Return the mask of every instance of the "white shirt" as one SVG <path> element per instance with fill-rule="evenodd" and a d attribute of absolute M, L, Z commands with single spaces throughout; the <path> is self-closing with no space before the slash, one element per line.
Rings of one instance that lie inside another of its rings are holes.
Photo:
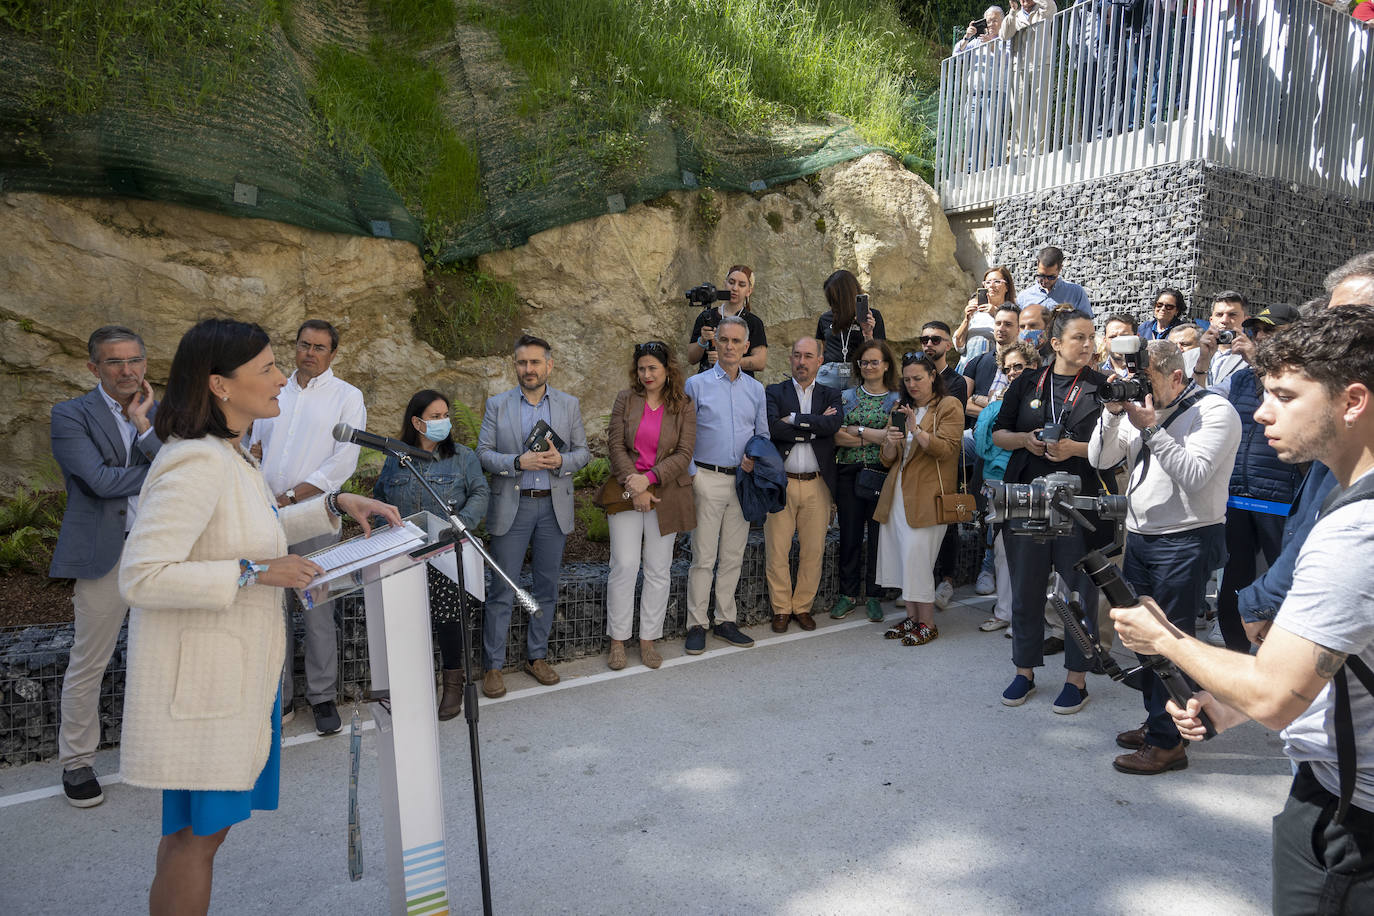
<path fill-rule="evenodd" d="M 794 444 L 784 464 L 785 470 L 792 473 L 813 473 L 819 471 L 819 465 L 812 446 L 809 442 L 799 442 Z M 793 379 L 794 388 L 798 397 L 799 409 L 788 418 L 794 425 L 798 414 L 810 414 L 813 395 L 816 383 L 814 379 L 809 387 L 804 388 Z"/>
<path fill-rule="evenodd" d="M 297 373 L 293 373 L 277 398 L 281 411 L 278 417 L 255 420 L 250 444 L 261 442 L 263 446 L 263 473 L 272 492 L 278 495 L 302 483 L 308 483 L 327 493 L 339 489 L 356 470 L 359 446 L 336 442 L 332 436 L 333 427 L 341 422 L 358 429 L 366 429 L 366 411 L 360 390 L 327 371 L 311 379 L 303 389 L 297 384 Z"/>
<path fill-rule="evenodd" d="M 125 468 L 132 465 L 133 443 L 140 437 L 134 424 L 126 415 L 122 406 L 108 394 L 101 384 L 98 389 L 115 418 L 117 427 L 120 433 L 126 456 Z M 126 533 L 132 529 L 137 511 L 138 495 L 127 497 L 127 503 L 124 529 Z M 141 435 L 145 436 L 152 432 L 151 426 Z"/>

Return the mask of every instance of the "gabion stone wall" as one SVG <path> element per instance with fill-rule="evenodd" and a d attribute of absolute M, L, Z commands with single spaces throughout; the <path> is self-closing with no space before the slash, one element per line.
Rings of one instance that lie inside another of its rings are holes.
<path fill-rule="evenodd" d="M 995 207 L 994 221 L 998 238 L 994 262 L 1009 265 L 1019 290 L 1035 282 L 1035 256 L 1040 248 L 1052 244 L 1065 250 L 1064 278 L 1086 286 L 1098 316 L 1125 311 L 1150 319 L 1154 294 L 1163 287 L 1176 287 L 1187 295 L 1190 318 L 1207 318 L 1213 294 L 1224 289 L 1239 289 L 1253 304 L 1252 312 L 1274 303 L 1299 304 L 1321 293 L 1324 275 L 1354 254 L 1374 248 L 1374 204 L 1362 204 L 1311 189 L 1205 164 L 1201 160 L 1165 166 L 1011 198 Z"/>
<path fill-rule="evenodd" d="M 0 767 L 13 766 L 55 757 L 62 681 L 73 639 L 72 624 L 0 629 Z M 569 563 L 562 568 L 557 609 L 549 644 L 549 660 L 557 663 L 604 652 L 609 642 L 605 634 L 605 593 L 608 568 L 600 563 Z M 339 626 L 340 696 L 347 703 L 364 697 L 370 685 L 364 601 L 360 594 L 334 602 Z M 762 530 L 751 530 L 737 591 L 738 621 L 746 626 L 765 622 L 772 616 L 766 586 Z M 123 630 L 101 688 L 102 748 L 119 744 L 126 657 L 127 626 Z M 680 537 L 673 567 L 664 634 L 666 639 L 682 639 L 686 628 L 686 577 L 690 562 L 689 537 Z M 813 610 L 825 613 L 835 598 L 838 538 L 833 530 L 828 535 L 821 582 Z M 980 559 L 978 536 L 965 525 L 961 538 L 956 583 L 971 582 Z M 527 620 L 516 614 L 508 638 L 507 668 L 516 668 L 523 664 Z M 303 629 L 297 614 L 297 654 L 294 662 L 295 696 L 306 696 L 303 668 Z M 480 605 L 474 611 L 473 646 L 480 645 Z M 798 551 L 794 543 L 790 561 L 795 575 Z M 532 585 L 528 572 L 520 580 L 525 587 Z"/>

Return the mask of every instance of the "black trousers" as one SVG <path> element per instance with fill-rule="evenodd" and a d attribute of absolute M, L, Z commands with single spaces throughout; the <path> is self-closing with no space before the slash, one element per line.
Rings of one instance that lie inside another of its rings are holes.
<path fill-rule="evenodd" d="M 865 499 L 856 494 L 855 481 L 859 472 L 865 466 L 859 464 L 842 464 L 838 466 L 837 490 L 835 496 L 839 530 L 837 594 L 857 599 L 862 596 L 879 598 L 880 590 L 876 583 L 876 571 L 879 525 L 872 517 L 878 501 Z M 876 470 L 886 470 L 880 465 L 875 465 Z"/>
<path fill-rule="evenodd" d="M 1284 916 L 1374 913 L 1374 813 L 1351 806 L 1342 825 L 1332 823 L 1339 799 L 1317 781 L 1307 763 L 1300 765 L 1284 809 L 1273 819 L 1272 906 L 1275 916 Z"/>
<path fill-rule="evenodd" d="M 1267 564 L 1273 564 L 1281 550 L 1285 517 L 1276 515 L 1228 507 L 1226 519 L 1226 543 L 1229 556 L 1224 570 L 1217 601 L 1217 615 L 1221 631 L 1228 649 L 1249 653 L 1250 646 L 1238 608 L 1238 591 L 1250 585 L 1257 577 L 1256 553 L 1262 553 Z"/>

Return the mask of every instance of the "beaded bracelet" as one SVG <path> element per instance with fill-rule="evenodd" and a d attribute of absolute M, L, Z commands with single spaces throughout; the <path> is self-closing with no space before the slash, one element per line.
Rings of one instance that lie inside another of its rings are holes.
<path fill-rule="evenodd" d="M 339 506 L 337 501 L 341 491 L 336 490 L 328 493 L 325 498 L 327 510 L 336 517 L 343 518 L 346 514 Z"/>

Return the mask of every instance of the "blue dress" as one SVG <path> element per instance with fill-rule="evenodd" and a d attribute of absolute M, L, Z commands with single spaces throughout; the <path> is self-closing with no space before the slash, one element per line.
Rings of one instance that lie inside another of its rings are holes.
<path fill-rule="evenodd" d="M 269 756 L 252 789 L 235 791 L 211 790 L 163 790 L 162 836 L 168 835 L 190 826 L 195 836 L 208 836 L 249 818 L 253 810 L 277 810 L 279 800 L 281 745 L 281 693 L 279 688 L 271 714 L 272 734 Z"/>

